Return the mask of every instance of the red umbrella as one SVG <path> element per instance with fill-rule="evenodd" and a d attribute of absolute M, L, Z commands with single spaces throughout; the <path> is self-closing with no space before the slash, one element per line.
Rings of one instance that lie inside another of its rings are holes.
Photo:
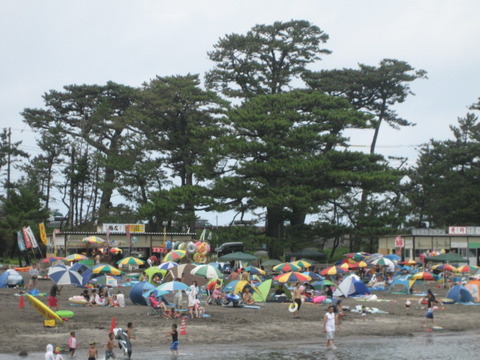
<path fill-rule="evenodd" d="M 347 272 L 347 271 L 339 266 L 334 266 L 330 267 L 321 271 L 320 273 L 322 276 L 331 275 L 343 274 Z"/>
<path fill-rule="evenodd" d="M 290 272 L 284 273 L 273 278 L 276 280 L 283 283 L 288 282 L 295 282 L 300 281 L 302 282 L 311 280 L 311 277 L 298 272 L 292 272 L 294 271 Z"/>
<path fill-rule="evenodd" d="M 418 272 L 411 276 L 411 279 L 420 280 L 434 280 L 434 276 L 430 273 L 426 272 Z"/>

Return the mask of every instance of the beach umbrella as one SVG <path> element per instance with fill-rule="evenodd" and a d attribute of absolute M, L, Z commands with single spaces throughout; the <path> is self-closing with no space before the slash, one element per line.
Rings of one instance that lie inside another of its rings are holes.
<path fill-rule="evenodd" d="M 106 274 L 114 276 L 117 275 L 122 275 L 124 272 L 110 265 L 104 264 L 99 264 L 91 269 L 92 273 L 95 274 Z"/>
<path fill-rule="evenodd" d="M 121 266 L 128 265 L 134 265 L 132 266 L 138 265 L 142 265 L 146 262 L 145 261 L 134 257 L 127 257 L 117 261 L 118 266 L 119 265 L 123 265 Z"/>
<path fill-rule="evenodd" d="M 186 251 L 184 250 L 173 250 L 168 253 L 167 253 L 163 259 L 163 262 L 167 262 L 178 261 L 185 257 L 186 255 Z"/>
<path fill-rule="evenodd" d="M 379 253 L 375 253 L 370 255 L 365 259 L 367 263 L 370 263 L 375 260 L 383 257 L 383 255 Z"/>
<path fill-rule="evenodd" d="M 206 279 L 213 279 L 222 278 L 222 274 L 217 267 L 210 265 L 206 264 L 208 265 L 201 265 L 197 266 L 189 272 L 192 275 L 208 278 Z"/>
<path fill-rule="evenodd" d="M 49 269 L 48 274 L 49 278 L 53 280 L 57 285 L 77 285 L 81 286 L 83 277 L 77 271 L 71 270 L 63 266 L 54 266 Z"/>
<path fill-rule="evenodd" d="M 70 267 L 70 269 L 76 271 L 81 274 L 82 274 L 89 269 L 89 266 L 86 265 L 82 263 L 78 262 L 76 263 Z"/>
<path fill-rule="evenodd" d="M 253 275 L 258 275 L 258 274 L 262 275 L 266 275 L 266 272 L 263 270 L 257 267 L 251 266 L 249 266 L 245 268 L 246 271 Z"/>
<path fill-rule="evenodd" d="M 80 254 L 71 254 L 64 258 L 64 261 L 70 262 L 75 261 L 79 261 L 88 259 L 88 257 L 84 255 Z"/>
<path fill-rule="evenodd" d="M 312 283 L 312 285 L 316 290 L 320 290 L 324 288 L 329 285 L 330 286 L 336 286 L 338 285 L 333 282 L 325 279 L 326 280 L 321 281 L 317 281 Z"/>
<path fill-rule="evenodd" d="M 164 262 L 156 267 L 156 268 L 164 270 L 168 270 L 177 266 L 179 265 L 175 262 Z"/>
<path fill-rule="evenodd" d="M 109 250 L 109 251 L 111 254 L 115 254 L 123 252 L 123 250 L 117 247 L 114 247 Z"/>
<path fill-rule="evenodd" d="M 91 244 L 102 244 L 106 241 L 105 240 L 99 237 L 95 236 L 88 236 L 90 237 L 83 238 L 82 241 Z"/>
<path fill-rule="evenodd" d="M 310 276 L 312 280 L 324 280 L 324 278 L 320 275 L 318 273 L 312 272 L 310 272 L 306 271 L 308 272 L 304 272 L 301 274 L 308 276 Z"/>
<path fill-rule="evenodd" d="M 346 270 L 338 266 L 332 266 L 321 271 L 320 274 L 320 275 L 324 276 L 329 275 L 334 275 L 343 274 L 347 272 Z"/>
<path fill-rule="evenodd" d="M 283 283 L 290 282 L 298 282 L 298 281 L 302 282 L 309 281 L 313 278 L 307 275 L 303 275 L 302 273 L 291 271 L 293 272 L 288 272 L 274 277 L 274 280 L 276 280 Z"/>
<path fill-rule="evenodd" d="M 411 259 L 401 262 L 402 265 L 412 266 L 416 266 L 418 264 L 415 260 Z"/>
<path fill-rule="evenodd" d="M 258 258 L 252 255 L 246 253 L 240 252 L 236 252 L 228 254 L 227 254 L 220 257 L 218 260 L 223 262 L 232 261 L 253 261 L 258 260 Z"/>
<path fill-rule="evenodd" d="M 401 257 L 395 254 L 387 254 L 389 255 L 385 255 L 384 257 L 393 261 L 397 261 L 401 260 Z"/>
<path fill-rule="evenodd" d="M 342 263 L 339 267 L 345 270 L 349 270 L 350 268 L 350 263 L 346 262 L 347 263 Z"/>
<path fill-rule="evenodd" d="M 412 275 L 411 274 L 410 279 L 417 280 L 434 280 L 434 275 L 428 272 L 419 272 Z"/>
<path fill-rule="evenodd" d="M 277 259 L 269 259 L 267 260 L 263 262 L 262 261 L 262 265 L 268 267 L 277 265 L 281 263 L 281 261 Z"/>
<path fill-rule="evenodd" d="M 253 287 L 248 281 L 244 280 L 235 280 L 230 282 L 223 288 L 224 292 L 230 291 L 234 294 L 237 294 L 243 292 L 244 288 L 248 287 L 251 292 L 259 292 L 257 288 Z"/>
<path fill-rule="evenodd" d="M 41 260 L 41 263 L 53 263 L 58 262 L 64 259 L 62 258 L 64 257 L 57 257 L 53 256 L 55 257 L 48 257 Z"/>
<path fill-rule="evenodd" d="M 393 266 L 395 266 L 395 263 L 391 260 L 387 258 L 383 257 L 381 258 L 379 258 L 372 261 L 371 264 L 375 265 L 388 267 Z"/>
<path fill-rule="evenodd" d="M 158 290 L 158 288 L 153 288 L 155 289 L 150 289 L 143 292 L 142 295 L 144 298 L 148 298 L 152 292 L 153 292 L 156 297 L 158 297 L 169 294 L 171 292 L 164 290 Z"/>
<path fill-rule="evenodd" d="M 301 268 L 305 269 L 310 268 L 313 264 L 305 260 L 298 260 L 291 263 Z"/>
<path fill-rule="evenodd" d="M 445 271 L 454 272 L 458 271 L 456 270 L 458 269 L 449 264 L 440 264 L 432 267 L 432 270 Z"/>
<path fill-rule="evenodd" d="M 298 271 L 302 269 L 298 266 L 292 263 L 282 263 L 273 267 L 272 270 L 276 272 L 285 272 Z"/>
<path fill-rule="evenodd" d="M 455 272 L 463 273 L 472 272 L 478 270 L 478 267 L 469 265 L 465 265 L 458 267 Z"/>
<path fill-rule="evenodd" d="M 163 284 L 159 285 L 156 289 L 160 291 L 169 291 L 184 290 L 186 291 L 190 289 L 189 286 L 182 282 L 175 281 L 171 281 Z"/>

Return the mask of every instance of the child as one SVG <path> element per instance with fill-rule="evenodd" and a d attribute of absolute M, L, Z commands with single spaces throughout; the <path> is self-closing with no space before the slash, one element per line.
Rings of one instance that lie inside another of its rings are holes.
<path fill-rule="evenodd" d="M 109 339 L 105 346 L 105 360 L 107 360 L 111 358 L 114 359 L 116 358 L 114 352 L 113 353 L 113 348 L 116 347 L 114 340 L 114 335 L 113 333 L 109 333 Z"/>
<path fill-rule="evenodd" d="M 205 309 L 202 305 L 201 307 L 201 303 L 199 299 L 196 299 L 196 301 L 194 307 L 194 313 L 197 318 L 203 318 L 205 310 Z"/>
<path fill-rule="evenodd" d="M 172 338 L 172 342 L 170 346 L 170 349 L 172 353 L 172 355 L 178 355 L 178 346 L 179 344 L 178 339 L 177 324 L 172 324 L 172 331 L 168 332 L 167 333 L 166 337 L 171 336 Z"/>
<path fill-rule="evenodd" d="M 54 348 L 55 360 L 64 360 L 63 356 L 60 353 L 61 349 L 58 347 L 56 347 Z"/>
<path fill-rule="evenodd" d="M 75 354 L 75 352 L 77 345 L 75 334 L 75 333 L 73 330 L 70 334 L 70 337 L 68 342 L 69 352 L 69 353 L 72 358 Z"/>
<path fill-rule="evenodd" d="M 98 352 L 96 346 L 96 342 L 94 341 L 89 343 L 89 347 L 87 351 L 88 360 L 96 360 L 98 356 Z"/>
<path fill-rule="evenodd" d="M 136 337 L 134 334 L 134 327 L 132 322 L 129 322 L 127 325 L 127 335 L 129 340 L 130 338 L 130 342 L 132 339 L 136 339 Z M 130 348 L 130 350 L 128 352 L 128 357 L 130 360 L 132 353 L 132 348 Z"/>
<path fill-rule="evenodd" d="M 113 295 L 112 298 L 112 306 L 115 307 L 119 307 L 120 305 L 118 300 L 117 295 Z"/>

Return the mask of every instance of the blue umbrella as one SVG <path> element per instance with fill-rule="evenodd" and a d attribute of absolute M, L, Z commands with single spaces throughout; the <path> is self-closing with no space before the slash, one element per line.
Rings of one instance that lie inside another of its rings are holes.
<path fill-rule="evenodd" d="M 304 275 L 310 276 L 312 280 L 313 281 L 320 280 L 324 280 L 324 277 L 323 277 L 317 273 L 313 272 L 309 272 L 308 271 L 301 273 Z"/>
<path fill-rule="evenodd" d="M 171 281 L 160 285 L 157 288 L 157 290 L 163 291 L 163 290 L 167 291 L 184 290 L 189 290 L 189 286 L 181 282 L 175 281 Z"/>
<path fill-rule="evenodd" d="M 401 260 L 401 257 L 395 254 L 387 254 L 389 255 L 385 255 L 384 257 L 389 259 L 393 261 L 396 261 Z"/>
<path fill-rule="evenodd" d="M 76 271 L 81 274 L 82 274 L 89 269 L 89 267 L 82 263 L 78 262 L 76 263 L 70 267 L 70 270 L 72 270 Z"/>
<path fill-rule="evenodd" d="M 174 267 L 178 266 L 178 263 L 174 262 L 165 262 L 156 267 L 159 269 L 166 270 L 168 270 Z"/>
<path fill-rule="evenodd" d="M 164 295 L 169 294 L 169 291 L 163 290 L 158 290 L 158 288 L 154 288 L 156 289 L 150 289 L 144 292 L 143 292 L 142 296 L 145 298 L 149 297 L 152 292 L 153 292 L 156 297 L 160 297 Z"/>
<path fill-rule="evenodd" d="M 81 286 L 82 282 L 82 276 L 77 271 L 71 270 L 62 266 L 56 266 L 50 268 L 48 272 L 48 276 L 58 285 L 77 285 Z"/>

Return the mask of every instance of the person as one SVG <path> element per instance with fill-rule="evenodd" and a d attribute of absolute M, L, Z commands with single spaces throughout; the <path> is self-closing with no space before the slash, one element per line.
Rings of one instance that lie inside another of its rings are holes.
<path fill-rule="evenodd" d="M 190 286 L 190 288 L 188 294 L 188 307 L 191 319 L 192 318 L 194 317 L 193 309 L 196 302 L 197 296 L 197 282 L 195 281 L 194 280 Z"/>
<path fill-rule="evenodd" d="M 299 314 L 301 305 L 302 303 L 301 297 L 302 297 L 300 286 L 300 282 L 297 282 L 292 297 L 293 301 L 297 306 L 296 310 L 293 313 L 293 317 L 295 318 L 299 318 L 300 316 Z"/>
<path fill-rule="evenodd" d="M 433 328 L 434 324 L 434 317 L 433 313 L 435 309 L 434 304 L 436 303 L 433 301 L 429 301 L 428 303 L 426 312 L 425 317 L 424 327 L 427 327 L 427 323 L 431 320 L 431 325 Z"/>
<path fill-rule="evenodd" d="M 332 289 L 330 285 L 327 285 L 325 288 L 325 296 L 329 297 L 327 298 L 331 298 L 333 297 L 333 293 Z"/>
<path fill-rule="evenodd" d="M 228 277 L 229 282 L 237 280 L 239 276 L 239 274 L 236 270 L 232 271 Z"/>
<path fill-rule="evenodd" d="M 244 290 L 242 297 L 243 302 L 246 304 L 254 304 L 255 302 L 252 295 L 247 287 L 245 287 Z"/>
<path fill-rule="evenodd" d="M 223 302 L 225 297 L 219 285 L 214 288 L 212 295 L 213 302 L 217 304 L 218 305 L 222 305 L 222 301 Z"/>
<path fill-rule="evenodd" d="M 55 360 L 54 354 L 53 351 L 54 350 L 53 345 L 49 344 L 46 347 L 46 351 L 44 359 L 47 360 Z"/>
<path fill-rule="evenodd" d="M 86 301 L 89 302 L 90 300 L 90 295 L 88 291 L 88 289 L 84 289 L 81 295 L 82 296 L 83 296 Z"/>
<path fill-rule="evenodd" d="M 89 306 L 93 306 L 97 305 L 98 297 L 97 291 L 96 289 L 92 289 L 91 292 L 90 299 L 89 303 L 86 304 Z"/>
<path fill-rule="evenodd" d="M 113 333 L 109 333 L 108 336 L 108 340 L 105 346 L 105 360 L 111 359 L 109 358 L 115 359 L 116 357 L 113 351 L 114 347 L 116 347 L 116 345 L 114 341 L 114 335 Z"/>
<path fill-rule="evenodd" d="M 366 320 L 367 312 L 365 305 L 362 305 L 361 310 L 361 316 L 363 320 Z"/>
<path fill-rule="evenodd" d="M 39 271 L 37 263 L 33 263 L 32 266 L 29 271 L 29 277 L 28 290 L 32 290 L 36 288 L 37 286 L 37 281 L 39 275 Z"/>
<path fill-rule="evenodd" d="M 213 279 L 208 282 L 205 288 L 206 290 L 207 295 L 206 302 L 207 304 L 211 304 L 212 302 L 212 296 L 216 285 L 219 284 L 219 280 L 217 279 Z"/>
<path fill-rule="evenodd" d="M 336 349 L 336 346 L 334 344 L 334 334 L 336 330 L 336 326 L 338 322 L 338 318 L 336 314 L 334 312 L 334 306 L 330 305 L 328 308 L 327 312 L 324 316 L 323 321 L 323 327 L 324 331 L 326 334 L 326 348 Z"/>
<path fill-rule="evenodd" d="M 111 306 L 114 307 L 119 307 L 120 305 L 117 295 L 113 295 L 111 299 Z"/>
<path fill-rule="evenodd" d="M 100 252 L 99 252 L 95 255 L 94 260 L 95 258 L 95 264 L 98 265 L 100 264 L 101 260 Z"/>
<path fill-rule="evenodd" d="M 49 295 L 48 300 L 48 305 L 50 309 L 57 311 L 59 310 L 58 305 L 58 300 L 57 295 L 61 294 L 60 293 L 60 289 L 56 283 L 51 286 Z"/>
<path fill-rule="evenodd" d="M 201 303 L 199 299 L 196 299 L 196 301 L 194 307 L 194 312 L 196 317 L 199 318 L 203 318 L 205 311 L 205 309 L 202 305 L 201 307 Z"/>
<path fill-rule="evenodd" d="M 155 286 L 159 286 L 161 283 L 162 278 L 158 273 L 154 275 L 152 281 L 153 282 Z"/>
<path fill-rule="evenodd" d="M 59 347 L 55 347 L 54 350 L 54 359 L 57 360 L 64 360 L 63 356 L 61 354 L 61 349 Z"/>
<path fill-rule="evenodd" d="M 338 323 L 341 323 L 341 319 L 342 319 L 344 315 L 342 301 L 341 299 L 338 299 L 334 307 L 334 313 L 336 314 L 338 319 Z"/>
<path fill-rule="evenodd" d="M 149 280 L 148 276 L 144 271 L 141 276 L 140 281 L 148 282 Z"/>
<path fill-rule="evenodd" d="M 184 291 L 180 290 L 175 290 L 174 293 L 174 306 L 176 310 L 178 310 L 182 309 L 183 296 L 182 292 Z M 176 281 L 181 282 L 181 279 L 177 277 Z"/>
<path fill-rule="evenodd" d="M 77 346 L 76 335 L 75 331 L 71 331 L 70 333 L 70 337 L 68 341 L 69 353 L 70 357 L 72 357 L 76 354 L 75 353 Z"/>
<path fill-rule="evenodd" d="M 151 303 L 152 307 L 157 309 L 160 308 L 165 312 L 169 311 L 168 310 L 166 306 L 163 302 L 158 300 L 154 293 L 154 291 L 153 290 L 150 294 L 149 299 Z"/>
<path fill-rule="evenodd" d="M 89 347 L 87 350 L 87 352 L 88 360 L 93 360 L 97 359 L 98 355 L 98 351 L 96 347 L 96 342 L 93 341 L 89 343 Z"/>
<path fill-rule="evenodd" d="M 172 342 L 170 346 L 170 349 L 172 353 L 172 355 L 178 355 L 178 344 L 179 346 L 178 337 L 177 324 L 172 324 L 172 328 L 171 329 L 166 336 L 167 337 L 171 336 L 172 340 Z"/>
<path fill-rule="evenodd" d="M 407 314 L 411 313 L 409 311 L 411 306 L 411 302 L 409 298 L 407 298 L 405 305 Z"/>
<path fill-rule="evenodd" d="M 134 326 L 132 322 L 128 322 L 127 327 L 127 336 L 131 343 L 131 340 L 136 339 L 136 337 L 134 333 Z M 128 358 L 130 359 L 132 354 L 132 346 L 128 352 Z"/>

